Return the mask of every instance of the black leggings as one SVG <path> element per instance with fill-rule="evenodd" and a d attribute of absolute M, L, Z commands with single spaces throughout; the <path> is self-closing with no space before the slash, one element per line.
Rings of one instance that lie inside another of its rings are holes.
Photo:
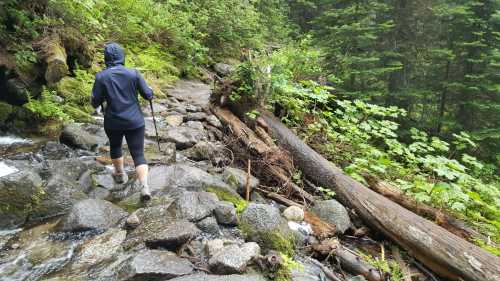
<path fill-rule="evenodd" d="M 128 130 L 117 130 L 105 129 L 106 135 L 108 136 L 110 144 L 110 155 L 112 159 L 116 159 L 122 157 L 122 144 L 124 135 L 131 155 L 133 159 L 135 166 L 138 166 L 143 164 L 147 164 L 144 155 L 144 148 L 145 126 L 143 126 L 136 129 Z"/>

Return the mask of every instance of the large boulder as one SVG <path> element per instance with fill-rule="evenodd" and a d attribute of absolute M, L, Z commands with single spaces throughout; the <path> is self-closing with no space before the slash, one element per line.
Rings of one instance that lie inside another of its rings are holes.
<path fill-rule="evenodd" d="M 170 280 L 173 281 L 266 281 L 267 279 L 260 275 L 254 274 L 249 274 L 239 275 L 235 274 L 229 275 L 209 275 L 202 273 L 196 273 L 198 274 L 189 275 L 172 279 Z"/>
<path fill-rule="evenodd" d="M 216 195 L 212 193 L 204 192 L 192 192 L 188 191 L 184 192 L 180 195 L 172 206 L 175 210 L 176 216 L 179 219 L 183 219 L 194 222 L 198 221 L 212 215 L 213 212 L 217 205 L 218 199 Z"/>
<path fill-rule="evenodd" d="M 71 212 L 64 217 L 57 225 L 58 230 L 66 232 L 75 232 L 89 230 L 98 230 L 107 229 L 116 226 L 128 216 L 127 212 L 107 201 L 96 199 L 86 199 L 75 204 L 71 210 Z"/>
<path fill-rule="evenodd" d="M 168 166 L 154 166 L 150 171 L 148 181 L 151 189 L 153 193 L 166 193 L 178 191 L 179 189 L 183 189 L 191 191 L 203 191 L 209 189 L 214 190 L 220 190 L 236 196 L 240 196 L 232 188 L 218 177 L 210 174 L 198 168 L 184 164 L 175 164 Z"/>
<path fill-rule="evenodd" d="M 24 223 L 37 203 L 44 194 L 43 183 L 42 179 L 35 171 L 27 169 L 9 174 L 0 178 L 0 228 L 14 228 L 18 227 Z"/>
<path fill-rule="evenodd" d="M 98 147 L 99 143 L 97 138 L 86 131 L 82 126 L 75 123 L 67 124 L 63 127 L 62 135 L 61 133 L 60 140 L 61 142 L 68 145 L 72 147 L 93 151 Z"/>
<path fill-rule="evenodd" d="M 236 188 L 237 192 L 242 195 L 246 194 L 247 176 L 247 172 L 237 168 L 227 167 L 223 173 L 223 178 L 225 182 Z M 252 190 L 258 187 L 260 183 L 258 179 L 251 175 L 250 178 L 250 189 Z"/>
<path fill-rule="evenodd" d="M 325 221 L 335 225 L 336 227 L 336 232 L 342 234 L 348 229 L 352 226 L 351 220 L 345 207 L 337 201 L 333 199 L 329 200 L 319 201 L 312 207 L 311 211 L 315 214 L 320 218 Z"/>
<path fill-rule="evenodd" d="M 93 268 L 113 259 L 122 249 L 121 244 L 126 239 L 126 231 L 116 228 L 112 228 L 104 233 L 87 240 L 77 248 L 73 262 L 70 267 L 72 273 L 81 272 L 87 272 Z"/>
<path fill-rule="evenodd" d="M 178 127 L 172 127 L 168 128 L 164 131 L 160 137 L 165 141 L 171 142 L 175 142 L 177 149 L 183 149 L 191 147 L 198 142 L 207 138 L 206 132 L 202 130 L 192 128 L 185 126 L 180 126 Z"/>
<path fill-rule="evenodd" d="M 209 260 L 209 266 L 212 272 L 220 274 L 226 274 L 241 273 L 245 272 L 248 264 L 252 259 L 260 255 L 260 248 L 258 244 L 253 242 L 249 242 L 239 246 L 235 244 L 229 245 L 216 252 Z"/>
<path fill-rule="evenodd" d="M 150 248 L 157 248 L 161 247 L 170 250 L 177 250 L 181 246 L 200 235 L 201 231 L 197 228 L 195 224 L 187 221 L 173 221 L 160 231 L 155 233 L 150 233 L 145 240 L 146 245 Z"/>
<path fill-rule="evenodd" d="M 138 281 L 144 281 L 167 280 L 177 277 L 187 275 L 193 272 L 193 265 L 188 260 L 177 257 L 174 253 L 166 251 L 151 250 L 147 250 L 138 253 L 135 257 L 128 261 L 127 265 L 122 269 L 119 275 L 121 280 Z"/>
<path fill-rule="evenodd" d="M 38 201 L 38 204 L 34 207 L 29 219 L 31 221 L 35 221 L 53 217 L 68 213 L 74 204 L 82 200 L 87 199 L 87 196 L 77 182 L 69 180 L 62 175 L 56 174 L 49 179 L 44 189 L 44 193 Z"/>
<path fill-rule="evenodd" d="M 166 197 L 153 197 L 153 201 L 157 201 L 154 199 L 159 199 L 162 203 L 157 205 L 145 208 L 141 208 L 132 213 L 138 218 L 135 228 L 128 233 L 127 238 L 124 244 L 124 248 L 129 249 L 141 244 L 147 239 L 151 238 L 156 233 L 158 233 L 167 228 L 175 219 L 175 214 L 172 213 L 169 207 L 173 200 L 171 200 Z"/>

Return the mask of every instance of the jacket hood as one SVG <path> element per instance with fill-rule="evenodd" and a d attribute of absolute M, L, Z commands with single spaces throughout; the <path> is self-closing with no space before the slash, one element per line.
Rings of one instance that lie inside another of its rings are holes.
<path fill-rule="evenodd" d="M 112 67 L 118 65 L 124 65 L 125 63 L 125 53 L 123 47 L 116 43 L 110 43 L 105 46 L 104 55 L 106 67 Z"/>

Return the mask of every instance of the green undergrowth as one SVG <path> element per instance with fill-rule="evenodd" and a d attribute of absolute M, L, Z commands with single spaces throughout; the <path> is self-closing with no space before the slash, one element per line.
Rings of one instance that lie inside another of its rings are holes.
<path fill-rule="evenodd" d="M 275 280 L 278 281 L 287 281 L 292 280 L 291 270 L 304 270 L 303 266 L 299 263 L 293 260 L 293 258 L 285 254 L 281 253 L 280 254 L 280 255 L 283 261 L 283 263 L 280 267 L 276 273 Z"/>
<path fill-rule="evenodd" d="M 394 281 L 403 281 L 405 280 L 402 269 L 396 261 L 382 257 L 374 257 L 370 255 L 359 252 L 362 259 L 369 264 L 376 268 L 381 272 L 389 274 L 390 278 L 389 280 Z"/>
<path fill-rule="evenodd" d="M 319 83 L 322 72 L 318 62 L 322 56 L 311 46 L 307 47 L 306 42 L 295 46 L 287 47 L 268 55 L 263 55 L 241 66 L 234 78 L 240 86 L 233 94 L 235 102 L 246 96 L 261 101 L 270 109 L 279 109 L 277 113 L 283 122 L 292 129 L 307 143 L 358 181 L 367 184 L 363 176 L 367 174 L 388 182 L 400 189 L 418 201 L 446 211 L 464 220 L 496 243 L 500 243 L 500 178 L 495 173 L 495 167 L 490 164 L 485 164 L 473 156 L 475 151 L 479 149 L 470 134 L 463 132 L 455 134 L 451 139 L 445 140 L 415 128 L 402 130 L 399 121 L 407 115 L 406 110 L 393 106 L 382 106 L 355 99 L 341 99 L 334 94 L 338 90 Z M 493 253 L 499 253 L 484 241 L 478 244 Z M 336 77 L 329 77 L 333 86 Z M 266 73 L 268 68 L 272 69 L 271 75 Z"/>
<path fill-rule="evenodd" d="M 208 187 L 205 191 L 210 192 L 216 194 L 219 199 L 219 200 L 226 201 L 233 203 L 236 209 L 237 214 L 240 215 L 246 208 L 248 204 L 248 202 L 239 196 L 231 193 L 231 192 L 218 188 L 212 187 Z"/>

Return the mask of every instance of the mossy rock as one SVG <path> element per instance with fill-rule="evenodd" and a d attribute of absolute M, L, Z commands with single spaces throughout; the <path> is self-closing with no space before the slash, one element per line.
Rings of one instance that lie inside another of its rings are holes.
<path fill-rule="evenodd" d="M 275 250 L 290 256 L 294 256 L 296 242 L 296 238 L 293 232 L 288 228 L 287 221 L 283 218 L 281 216 L 279 209 L 271 205 L 250 203 L 246 209 L 241 213 L 239 227 L 248 240 L 256 242 L 265 250 Z"/>
<path fill-rule="evenodd" d="M 44 194 L 43 182 L 39 175 L 33 171 L 29 170 L 24 170 L 19 172 L 0 178 L 0 228 L 8 228 L 17 227 L 23 224 L 32 211 L 40 201 Z"/>
<path fill-rule="evenodd" d="M 14 110 L 13 106 L 9 104 L 4 102 L 0 102 L 0 124 L 4 124 L 6 120 L 10 117 Z"/>
<path fill-rule="evenodd" d="M 235 205 L 237 214 L 241 214 L 246 208 L 248 204 L 248 202 L 238 195 L 235 195 L 235 194 L 223 189 L 211 187 L 208 187 L 205 191 L 210 192 L 216 194 L 219 200 L 223 201 L 227 201 L 232 203 Z"/>

